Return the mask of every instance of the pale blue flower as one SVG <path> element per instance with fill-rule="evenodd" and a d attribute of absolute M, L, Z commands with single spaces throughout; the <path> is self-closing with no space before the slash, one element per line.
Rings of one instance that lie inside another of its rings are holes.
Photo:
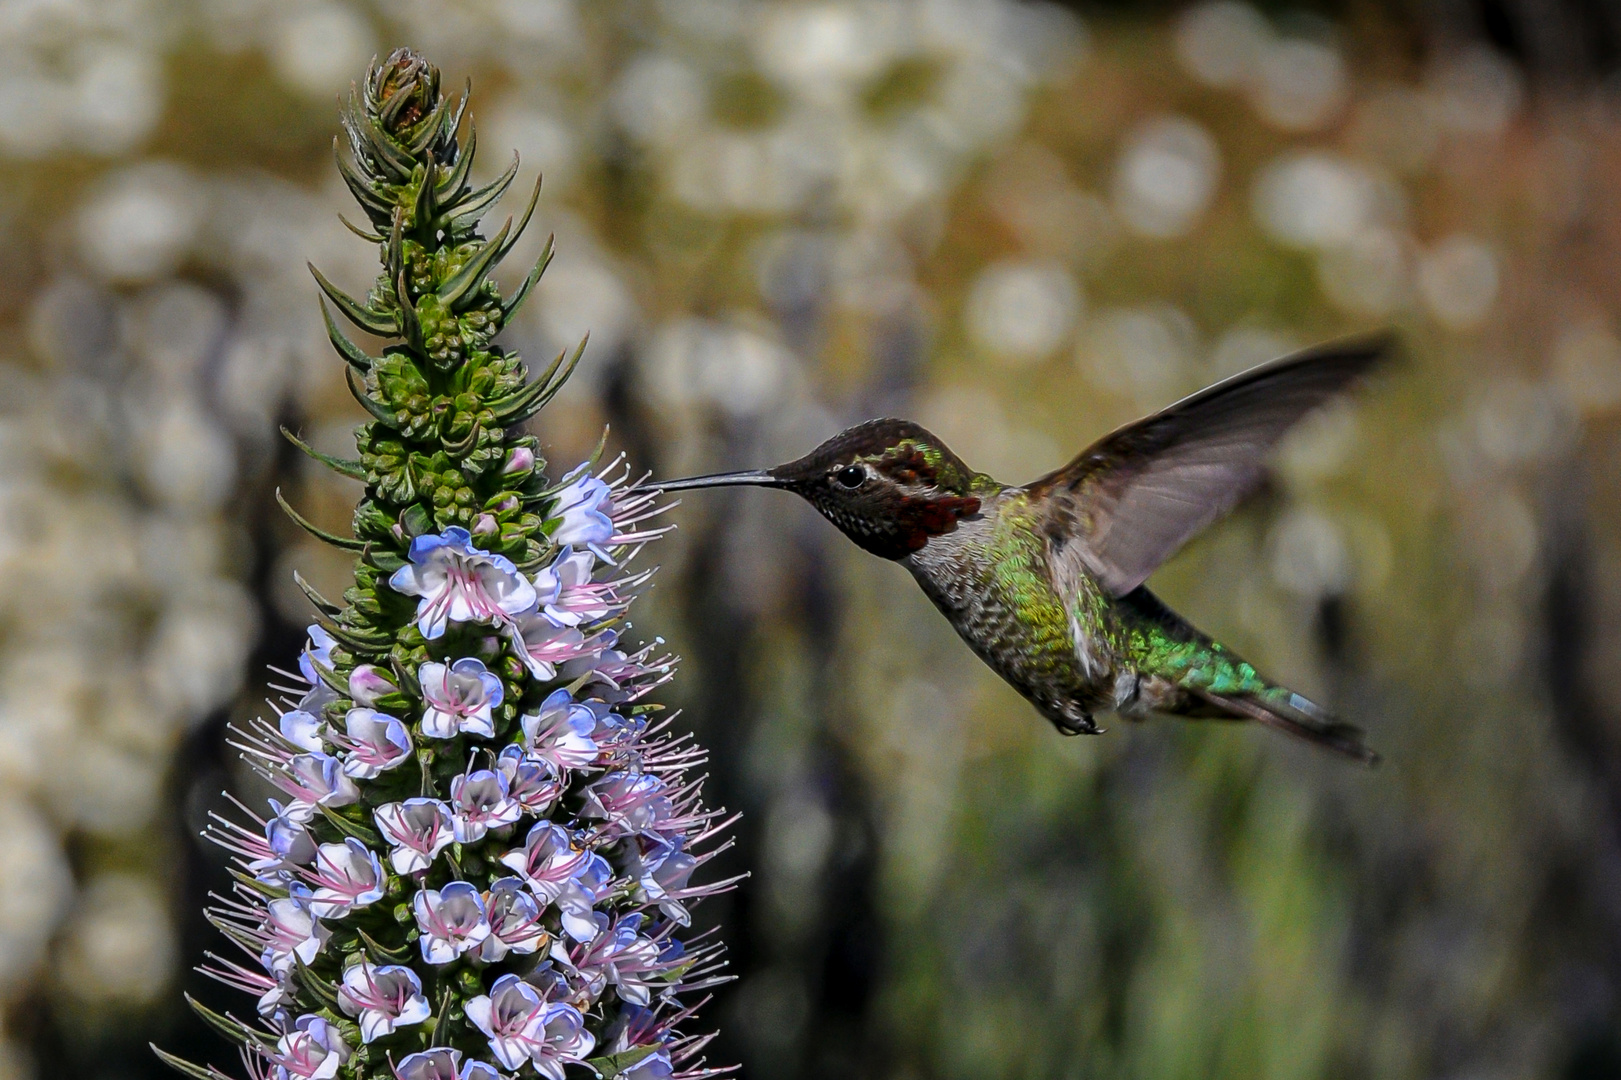
<path fill-rule="evenodd" d="M 614 985 L 621 999 L 631 1004 L 646 1006 L 651 998 L 652 979 L 661 976 L 666 970 L 657 944 L 639 933 L 644 917 L 639 913 L 628 915 L 611 924 L 607 914 L 598 913 L 592 918 L 596 933 L 575 963 L 575 967 L 585 979 L 593 994 L 600 994 L 607 985 Z"/>
<path fill-rule="evenodd" d="M 549 1080 L 564 1080 L 564 1064 L 583 1061 L 595 1045 L 595 1038 L 584 1029 L 584 1019 L 576 1009 L 566 1003 L 546 1001 L 538 991 L 515 975 L 508 974 L 497 978 L 489 994 L 470 999 L 465 1006 L 466 1017 L 486 1036 L 493 1056 L 507 1069 L 517 1071 L 527 1062 Z"/>
<path fill-rule="evenodd" d="M 581 816 L 606 820 L 612 834 L 623 835 L 657 831 L 675 812 L 668 794 L 668 784 L 656 775 L 636 772 L 613 772 L 604 776 L 586 789 Z"/>
<path fill-rule="evenodd" d="M 587 637 L 579 628 L 560 626 L 541 612 L 526 612 L 517 617 L 508 628 L 508 636 L 515 650 L 533 678 L 541 682 L 550 681 L 556 677 L 560 667 L 567 664 L 592 662 L 615 642 L 616 636 L 612 630 L 605 630 Z"/>
<path fill-rule="evenodd" d="M 374 818 L 384 839 L 391 845 L 390 862 L 397 874 L 414 874 L 426 870 L 442 850 L 454 841 L 453 825 L 449 808 L 442 800 L 428 798 L 412 798 L 401 802 L 385 804 L 374 811 Z"/>
<path fill-rule="evenodd" d="M 679 900 L 699 862 L 695 857 L 680 850 L 679 844 L 656 834 L 643 834 L 629 843 L 627 873 L 638 882 L 647 898 L 657 902 L 662 912 L 680 925 L 687 926 L 691 918 Z"/>
<path fill-rule="evenodd" d="M 309 640 L 299 657 L 299 666 L 304 679 L 313 686 L 322 685 L 322 681 L 317 672 L 315 665 L 330 671 L 333 665 L 331 651 L 337 644 L 336 640 L 318 624 L 311 624 L 307 629 Z"/>
<path fill-rule="evenodd" d="M 304 873 L 314 887 L 310 904 L 311 911 L 319 918 L 341 917 L 355 909 L 365 907 L 379 900 L 384 894 L 386 879 L 377 855 L 356 838 L 350 837 L 339 843 L 321 844 L 317 851 L 314 869 Z"/>
<path fill-rule="evenodd" d="M 618 1073 L 618 1080 L 672 1080 L 674 1070 L 667 1050 L 660 1050 L 641 1059 L 629 1068 Z"/>
<path fill-rule="evenodd" d="M 551 762 L 561 772 L 590 767 L 597 759 L 599 748 L 592 735 L 597 725 L 596 716 L 588 706 L 575 702 L 566 689 L 560 689 L 547 696 L 536 713 L 521 716 L 520 723 L 528 748 L 535 756 Z"/>
<path fill-rule="evenodd" d="M 284 873 L 313 860 L 316 852 L 315 843 L 303 821 L 296 820 L 274 800 L 269 801 L 276 813 L 265 822 L 265 843 L 268 853 L 248 863 L 247 870 L 264 880 L 279 879 Z"/>
<path fill-rule="evenodd" d="M 353 778 L 368 779 L 397 766 L 411 756 L 412 742 L 404 725 L 398 718 L 367 708 L 356 708 L 348 711 L 345 719 L 348 751 L 344 758 L 343 771 Z"/>
<path fill-rule="evenodd" d="M 501 705 L 505 696 L 501 679 L 489 671 L 483 662 L 475 658 L 462 658 L 449 665 L 438 662 L 427 662 L 419 666 L 418 677 L 426 705 L 419 729 L 425 737 L 447 739 L 461 733 L 489 738 L 494 736 L 493 709 Z"/>
<path fill-rule="evenodd" d="M 352 1053 L 340 1036 L 336 1027 L 320 1016 L 311 1014 L 298 1018 L 293 1029 L 279 1039 L 274 1050 L 269 1056 L 275 1080 L 331 1080 Z"/>
<path fill-rule="evenodd" d="M 600 855 L 572 844 L 567 832 L 555 823 L 542 821 L 530 829 L 523 849 L 508 852 L 501 857 L 500 862 L 519 874 L 543 904 L 557 904 L 565 933 L 579 942 L 595 936 L 596 928 L 591 919 L 592 909 L 605 893 L 612 876 L 611 866 Z"/>
<path fill-rule="evenodd" d="M 296 820 L 308 821 L 316 806 L 336 808 L 351 804 L 359 798 L 359 793 L 351 778 L 344 773 L 341 762 L 331 755 L 316 752 L 297 755 L 288 760 L 285 768 L 272 775 L 273 782 L 294 799 L 286 812 Z"/>
<path fill-rule="evenodd" d="M 409 551 L 410 562 L 398 569 L 389 579 L 390 588 L 405 595 L 420 597 L 414 620 L 425 638 L 432 640 L 442 636 L 449 622 L 476 622 L 507 623 L 516 615 L 533 609 L 537 598 L 533 587 L 508 558 L 473 547 L 468 530 L 451 526 L 441 535 L 421 535 L 412 540 Z"/>
<path fill-rule="evenodd" d="M 278 975 L 284 975 L 292 969 L 294 958 L 305 964 L 312 963 L 330 937 L 330 930 L 318 921 L 311 909 L 309 889 L 294 884 L 288 897 L 269 899 L 260 936 L 265 943 L 260 959 L 266 970 Z"/>
<path fill-rule="evenodd" d="M 338 1004 L 347 1015 L 357 1018 L 364 1043 L 369 1043 L 402 1027 L 419 1024 L 429 1019 L 432 1010 L 423 994 L 420 978 L 409 968 L 397 965 L 377 966 L 363 960 L 345 969 L 337 995 Z"/>
<path fill-rule="evenodd" d="M 461 1051 L 447 1048 L 432 1048 L 405 1057 L 393 1068 L 397 1080 L 499 1080 L 499 1073 L 488 1064 L 474 1060 L 461 1064 Z"/>
<path fill-rule="evenodd" d="M 324 748 L 324 736 L 326 732 L 326 724 L 318 715 L 302 709 L 283 712 L 278 721 L 278 731 L 291 744 L 306 752 L 321 752 Z"/>
<path fill-rule="evenodd" d="M 542 911 L 540 903 L 523 888 L 523 882 L 517 877 L 504 877 L 492 882 L 486 898 L 487 917 L 490 927 L 490 935 L 480 947 L 479 958 L 490 964 L 500 960 L 509 952 L 521 954 L 535 953 L 547 935 L 540 921 Z"/>
<path fill-rule="evenodd" d="M 469 883 L 460 881 L 447 884 L 442 890 L 422 889 L 413 896 L 413 908 L 420 934 L 419 944 L 424 961 L 434 964 L 446 964 L 454 961 L 464 953 L 476 948 L 489 936 L 490 930 L 485 905 L 477 889 Z"/>
<path fill-rule="evenodd" d="M 560 520 L 551 533 L 552 540 L 557 544 L 590 551 L 611 565 L 613 561 L 606 549 L 615 536 L 615 526 L 610 515 L 613 509 L 612 491 L 608 484 L 589 473 L 587 465 L 582 465 L 565 479 L 552 512 Z"/>
<path fill-rule="evenodd" d="M 554 765 L 549 761 L 528 753 L 522 745 L 514 744 L 503 749 L 496 762 L 496 770 L 507 780 L 509 796 L 523 812 L 538 816 L 547 812 L 561 794 L 564 786 Z"/>
<path fill-rule="evenodd" d="M 477 770 L 453 777 L 450 804 L 455 838 L 458 843 L 472 843 L 482 839 L 490 829 L 511 824 L 519 819 L 523 810 L 510 796 L 506 777 L 493 770 Z"/>

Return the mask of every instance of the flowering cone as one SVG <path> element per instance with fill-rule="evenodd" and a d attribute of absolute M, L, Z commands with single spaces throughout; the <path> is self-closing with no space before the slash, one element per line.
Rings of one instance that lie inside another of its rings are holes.
<path fill-rule="evenodd" d="M 364 300 L 345 295 L 318 272 L 330 334 L 356 398 L 372 419 L 357 429 L 358 459 L 338 459 L 296 444 L 332 469 L 366 483 L 349 539 L 322 532 L 286 508 L 305 529 L 358 555 L 354 584 L 337 604 L 306 588 L 317 614 L 281 715 L 237 732 L 236 745 L 281 795 L 264 812 L 217 820 L 209 835 L 233 854 L 235 886 L 209 916 L 240 954 L 211 957 L 207 973 L 256 997 L 252 1019 L 195 1008 L 236 1044 L 253 1080 L 483 1080 L 534 1074 L 559 1080 L 573 1067 L 640 1080 L 714 1075 L 696 1056 L 707 1038 L 680 1034 L 691 996 L 720 981 L 719 946 L 683 941 L 692 902 L 731 883 L 693 884 L 729 822 L 700 801 L 702 752 L 672 734 L 647 694 L 670 677 L 671 661 L 620 641 L 625 611 L 647 576 L 628 565 L 658 533 L 653 495 L 630 492 L 628 469 L 587 462 L 549 483 L 536 441 L 520 427 L 553 397 L 579 358 L 582 346 L 531 380 L 521 359 L 491 342 L 543 273 L 551 246 L 509 298 L 487 276 L 520 236 L 538 199 L 486 239 L 478 222 L 513 182 L 518 163 L 486 187 L 469 184 L 474 138 L 458 144 L 464 103 L 441 95 L 436 68 L 404 49 L 373 67 L 344 112 L 348 146 L 338 163 L 368 222 L 356 231 L 378 245 L 384 270 Z M 371 357 L 340 328 L 338 317 L 392 343 Z M 227 1074 L 159 1052 L 177 1071 L 201 1079 Z"/>

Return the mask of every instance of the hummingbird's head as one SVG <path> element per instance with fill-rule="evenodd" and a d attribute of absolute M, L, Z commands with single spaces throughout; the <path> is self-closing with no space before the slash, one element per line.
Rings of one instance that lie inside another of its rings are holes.
<path fill-rule="evenodd" d="M 910 421 L 882 418 L 857 425 L 833 437 L 803 457 L 768 470 L 723 474 L 645 485 L 663 491 L 716 486 L 747 485 L 783 488 L 803 497 L 859 546 L 883 558 L 898 559 L 923 548 L 931 538 L 953 530 L 958 520 L 979 513 L 982 498 L 998 486 L 989 477 L 975 473 L 930 432 Z"/>

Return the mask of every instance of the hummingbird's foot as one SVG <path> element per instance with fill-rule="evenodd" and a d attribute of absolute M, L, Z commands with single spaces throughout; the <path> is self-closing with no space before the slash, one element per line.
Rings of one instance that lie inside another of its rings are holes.
<path fill-rule="evenodd" d="M 1055 725 L 1061 734 L 1068 736 L 1103 734 L 1104 730 L 1097 726 L 1093 717 L 1090 713 L 1083 713 L 1078 716 L 1068 716 L 1054 720 Z"/>

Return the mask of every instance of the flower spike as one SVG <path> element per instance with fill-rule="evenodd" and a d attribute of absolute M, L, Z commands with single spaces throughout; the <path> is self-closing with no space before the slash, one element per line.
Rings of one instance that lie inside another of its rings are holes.
<path fill-rule="evenodd" d="M 634 1080 L 719 1075 L 694 1057 L 709 1039 L 680 1032 L 696 1007 L 683 999 L 725 979 L 716 945 L 688 932 L 691 907 L 739 879 L 704 880 L 734 818 L 701 803 L 703 753 L 645 698 L 671 676 L 673 662 L 622 638 L 627 610 L 651 575 L 623 565 L 664 531 L 647 523 L 664 509 L 617 458 L 599 469 L 601 453 L 553 478 L 522 422 L 552 401 L 583 355 L 585 340 L 532 379 L 521 359 L 492 342 L 549 264 L 551 241 L 515 295 L 503 300 L 491 274 L 533 216 L 539 184 L 520 215 L 484 238 L 479 220 L 514 183 L 517 161 L 490 185 L 469 186 L 475 138 L 456 143 L 465 104 L 440 94 L 438 70 L 406 49 L 371 68 L 342 111 L 347 148 L 338 167 L 376 233 L 382 272 L 362 303 L 316 272 L 323 318 L 350 390 L 371 418 L 357 429 L 358 459 L 334 458 L 283 432 L 304 454 L 367 485 L 346 538 L 321 530 L 276 497 L 301 528 L 357 556 L 353 584 L 336 604 L 294 577 L 317 611 L 296 671 L 287 671 L 275 717 L 234 728 L 229 742 L 282 796 L 265 811 L 213 817 L 205 835 L 227 851 L 233 889 L 213 898 L 206 917 L 243 955 L 210 959 L 200 970 L 253 999 L 260 1025 L 194 1005 L 205 1021 L 240 1046 L 249 1080 L 482 1080 L 595 1073 Z M 393 342 L 371 357 L 339 328 L 329 301 L 346 319 Z M 190 1080 L 224 1080 L 224 1072 L 154 1051 Z"/>

